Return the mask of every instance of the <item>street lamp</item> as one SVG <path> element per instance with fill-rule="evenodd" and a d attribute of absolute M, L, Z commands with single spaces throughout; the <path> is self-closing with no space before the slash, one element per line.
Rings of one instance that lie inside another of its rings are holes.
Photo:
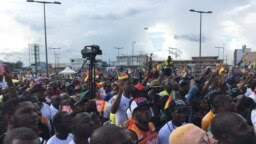
<path fill-rule="evenodd" d="M 200 32 L 199 47 L 199 67 L 201 73 L 201 36 L 202 22 L 202 14 L 210 14 L 214 12 L 210 11 L 199 11 L 192 9 L 188 10 L 191 12 L 195 12 L 200 14 Z"/>
<path fill-rule="evenodd" d="M 132 42 L 132 65 L 133 67 L 133 62 L 134 50 L 134 46 L 136 42 L 134 42 L 136 41 Z"/>
<path fill-rule="evenodd" d="M 46 60 L 46 70 L 47 78 L 49 73 L 48 72 L 48 59 L 47 44 L 47 39 L 46 24 L 46 15 L 45 8 L 45 4 L 59 4 L 60 6 L 61 2 L 57 1 L 50 2 L 48 1 L 39 1 L 31 0 L 27 0 L 27 2 L 32 2 L 39 3 L 43 4 L 44 16 L 44 30 L 45 42 L 45 46 Z"/>
<path fill-rule="evenodd" d="M 218 49 L 218 56 L 219 54 L 219 49 L 222 49 L 223 51 L 223 62 L 224 60 L 224 43 L 222 47 L 220 46 L 218 46 L 214 47 Z"/>
<path fill-rule="evenodd" d="M 119 50 L 124 49 L 121 47 L 115 47 L 113 48 L 118 50 L 118 55 L 117 59 L 118 63 L 118 66 L 120 66 L 119 58 L 120 60 L 119 54 Z"/>
<path fill-rule="evenodd" d="M 57 66 L 57 62 L 58 64 L 57 59 L 57 55 L 56 50 L 60 50 L 60 48 L 48 48 L 51 49 L 55 52 L 53 53 L 54 55 L 54 62 L 55 72 L 57 75 L 57 68 L 56 70 Z"/>

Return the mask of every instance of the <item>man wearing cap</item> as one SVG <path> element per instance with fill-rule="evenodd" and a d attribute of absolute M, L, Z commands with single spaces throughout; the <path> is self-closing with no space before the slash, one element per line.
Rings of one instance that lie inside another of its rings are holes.
<path fill-rule="evenodd" d="M 169 115 L 171 120 L 164 125 L 160 130 L 158 133 L 159 140 L 159 144 L 168 144 L 169 142 L 169 136 L 172 132 L 174 130 L 178 127 L 185 124 L 186 119 L 188 115 L 188 107 L 186 103 L 182 100 L 172 100 L 167 110 L 167 115 L 168 117 Z"/>
<path fill-rule="evenodd" d="M 161 86 L 158 80 L 153 80 L 152 82 L 151 80 L 150 87 L 150 91 L 148 93 L 148 99 L 154 114 L 153 118 L 152 116 L 152 121 L 156 127 L 157 131 L 158 130 L 163 126 L 160 120 L 160 113 L 161 115 L 160 111 L 161 105 L 160 96 L 159 94 Z"/>
<path fill-rule="evenodd" d="M 128 129 L 134 141 L 137 141 L 138 144 L 158 144 L 158 137 L 156 132 L 155 127 L 150 121 L 152 117 L 152 114 L 150 109 L 150 105 L 146 98 L 140 97 L 138 97 L 133 100 L 130 105 L 130 110 L 132 114 L 132 118 L 128 121 Z"/>

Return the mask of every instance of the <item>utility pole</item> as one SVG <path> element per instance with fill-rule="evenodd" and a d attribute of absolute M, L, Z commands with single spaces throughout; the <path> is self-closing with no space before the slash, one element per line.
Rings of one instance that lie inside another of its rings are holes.
<path fill-rule="evenodd" d="M 55 72 L 57 75 L 57 55 L 56 50 L 60 50 L 62 48 L 48 48 L 54 51 L 54 66 Z"/>
<path fill-rule="evenodd" d="M 199 69 L 201 73 L 201 38 L 202 24 L 202 14 L 210 14 L 214 12 L 210 11 L 200 11 L 192 9 L 188 10 L 191 12 L 199 13 L 200 15 L 200 29 L 199 33 L 200 31 L 199 42 Z"/>
<path fill-rule="evenodd" d="M 39 45 L 35 44 L 33 46 L 33 53 L 34 51 L 33 55 L 34 53 L 35 68 L 35 72 L 37 75 L 38 69 L 38 63 L 40 62 L 39 53 Z"/>
<path fill-rule="evenodd" d="M 120 65 L 119 58 L 120 60 L 119 54 L 119 50 L 124 49 L 121 47 L 114 47 L 114 49 L 117 49 L 118 53 L 117 59 L 118 65 L 119 67 Z"/>
<path fill-rule="evenodd" d="M 142 62 L 142 57 L 143 51 L 138 51 L 139 53 L 139 65 L 142 65 L 141 60 Z"/>
<path fill-rule="evenodd" d="M 223 49 L 223 61 L 224 59 L 224 43 L 222 47 L 218 46 L 217 46 L 214 48 Z"/>
<path fill-rule="evenodd" d="M 48 67 L 48 58 L 47 43 L 47 34 L 46 19 L 46 12 L 45 5 L 48 4 L 56 4 L 60 5 L 62 3 L 58 1 L 51 2 L 47 1 L 39 1 L 31 0 L 27 0 L 27 2 L 30 2 L 43 4 L 43 8 L 44 20 L 44 30 L 45 46 L 46 62 L 46 71 L 47 77 L 49 76 Z"/>
<path fill-rule="evenodd" d="M 132 42 L 132 59 L 131 63 L 132 61 L 132 65 L 133 67 L 133 63 L 134 51 L 134 46 L 136 42 L 134 42 L 136 41 Z"/>
<path fill-rule="evenodd" d="M 223 48 L 221 47 L 214 47 L 218 49 L 218 57 L 220 58 L 219 50 L 220 51 L 219 49 Z"/>
<path fill-rule="evenodd" d="M 30 53 L 32 45 L 33 44 L 28 44 L 28 66 L 29 68 L 31 64 L 30 59 L 31 59 L 30 57 L 31 55 L 31 51 Z"/>

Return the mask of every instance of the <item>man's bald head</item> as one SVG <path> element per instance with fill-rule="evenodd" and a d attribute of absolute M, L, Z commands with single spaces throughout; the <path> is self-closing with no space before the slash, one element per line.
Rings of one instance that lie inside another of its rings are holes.
<path fill-rule="evenodd" d="M 215 140 L 207 135 L 207 133 L 198 127 L 192 124 L 187 124 L 185 125 L 184 125 L 175 129 L 171 134 L 169 138 L 169 143 L 172 144 L 202 144 L 200 143 L 208 144 L 212 144 L 216 141 Z"/>
<path fill-rule="evenodd" d="M 236 113 L 232 112 L 225 112 L 223 113 L 217 114 L 213 119 L 211 125 L 211 130 L 214 136 L 220 143 L 227 144 L 255 144 L 256 142 L 256 137 L 253 128 L 247 124 L 247 121 L 240 115 Z"/>

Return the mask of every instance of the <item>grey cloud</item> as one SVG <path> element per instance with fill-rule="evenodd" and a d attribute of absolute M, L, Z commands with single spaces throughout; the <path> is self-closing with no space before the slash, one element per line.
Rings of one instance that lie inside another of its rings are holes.
<path fill-rule="evenodd" d="M 199 42 L 199 35 L 195 34 L 182 34 L 180 35 L 176 34 L 175 36 L 174 34 L 174 39 L 181 40 L 186 40 L 195 42 Z M 201 38 L 202 42 L 206 42 L 208 40 L 205 35 L 204 36 L 203 34 Z"/>
<path fill-rule="evenodd" d="M 37 19 L 23 18 L 19 17 L 15 17 L 16 22 L 21 23 L 19 24 L 26 25 L 28 27 L 32 30 L 37 32 L 45 30 L 44 29 L 44 25 L 43 21 L 44 22 L 42 18 Z M 47 22 L 47 28 L 48 30 L 56 28 L 52 25 L 48 23 L 50 22 Z"/>
<path fill-rule="evenodd" d="M 132 8 L 133 9 L 129 9 L 123 13 L 110 13 L 103 15 L 105 14 L 101 15 L 94 15 L 88 17 L 94 20 L 118 20 L 133 16 L 137 15 L 143 12 L 145 10 L 140 9 L 136 9 Z"/>

